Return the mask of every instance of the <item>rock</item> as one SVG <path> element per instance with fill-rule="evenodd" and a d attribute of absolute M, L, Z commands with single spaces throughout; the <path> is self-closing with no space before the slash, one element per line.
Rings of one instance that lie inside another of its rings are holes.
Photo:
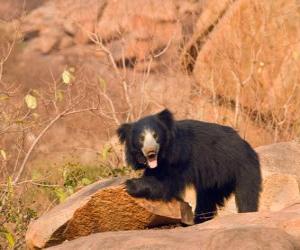
<path fill-rule="evenodd" d="M 31 222 L 28 228 L 26 235 L 26 244 L 29 249 L 33 249 L 36 247 L 41 248 L 47 245 L 49 241 L 55 240 L 56 239 L 51 239 L 52 235 L 60 229 L 63 231 L 65 227 L 67 222 L 71 219 L 75 211 L 89 201 L 91 195 L 100 189 L 108 186 L 119 185 L 124 180 L 120 179 L 114 179 L 107 181 L 100 181 L 88 186 L 88 188 L 84 188 L 67 199 L 67 201 L 54 208 L 48 213 L 42 216 L 37 220 Z"/>
<path fill-rule="evenodd" d="M 126 60 L 142 61 L 148 59 L 150 55 L 159 53 L 162 50 L 168 46 L 169 47 L 168 51 L 176 47 L 177 46 L 181 36 L 181 26 L 176 20 L 176 7 L 173 1 L 170 0 L 161 2 L 150 0 L 142 2 L 137 0 L 130 1 L 126 0 L 120 1 L 110 1 L 107 5 L 103 12 L 103 14 L 99 20 L 96 29 L 96 33 L 105 41 L 106 41 L 116 61 L 120 63 L 123 59 Z M 134 63 L 129 66 L 134 68 Z"/>
<path fill-rule="evenodd" d="M 194 63 L 198 52 L 203 44 L 207 38 L 211 29 L 215 26 L 229 7 L 232 2 L 233 1 L 227 0 L 220 1 L 216 0 L 210 1 L 205 1 L 202 12 L 198 19 L 194 29 L 193 35 L 185 45 L 181 53 L 180 60 L 183 66 L 187 68 L 191 67 Z"/>
<path fill-rule="evenodd" d="M 190 207 L 185 203 L 174 200 L 168 203 L 157 201 L 150 201 L 143 199 L 136 199 L 128 195 L 123 186 L 118 186 L 125 181 L 121 178 L 117 178 L 110 180 L 98 182 L 84 188 L 70 197 L 66 202 L 59 205 L 49 212 L 30 224 L 26 236 L 26 244 L 29 249 L 41 248 L 55 245 L 67 240 L 71 240 L 83 236 L 99 232 L 123 230 L 143 229 L 158 226 L 182 223 L 193 224 L 193 216 Z"/>
<path fill-rule="evenodd" d="M 183 25 L 178 21 L 181 15 L 190 16 L 187 12 L 193 12 L 195 16 L 200 4 L 186 4 L 185 9 L 179 8 L 180 4 L 177 1 L 169 0 L 161 2 L 154 0 L 148 0 L 143 2 L 136 0 L 109 1 L 105 0 L 71 1 L 69 0 L 63 1 L 56 0 L 47 2 L 24 17 L 22 24 L 22 29 L 25 39 L 30 45 L 26 47 L 26 51 L 36 48 L 44 54 L 49 53 L 55 45 L 59 44 L 61 46 L 56 46 L 59 51 L 69 46 L 93 44 L 90 50 L 96 52 L 99 47 L 91 41 L 91 35 L 95 37 L 97 35 L 105 44 L 110 49 L 112 54 L 119 65 L 123 58 L 127 61 L 133 60 L 142 62 L 155 54 L 154 60 L 158 62 L 161 57 L 165 58 L 164 63 L 171 61 L 173 66 L 175 57 L 181 42 Z M 59 36 L 50 35 L 43 32 L 46 28 L 59 34 Z M 132 68 L 135 64 L 126 66 Z"/>
<path fill-rule="evenodd" d="M 106 231 L 134 230 L 150 228 L 156 226 L 183 222 L 190 225 L 193 217 L 190 208 L 187 204 L 174 201 L 170 203 L 156 202 L 140 199 L 134 199 L 128 195 L 121 184 L 125 180 L 119 179 L 114 179 L 109 181 L 95 183 L 83 189 L 69 198 L 66 202 L 58 206 L 32 223 L 31 223 L 26 236 L 27 248 L 51 246 L 58 244 L 66 240 L 73 240 L 79 237 Z M 234 247 L 240 245 L 240 240 L 248 238 L 244 236 L 239 238 L 238 235 L 249 235 L 249 240 L 245 240 L 245 249 L 253 247 L 251 242 L 257 241 L 263 247 L 274 237 L 282 238 L 282 244 L 274 241 L 274 247 L 280 247 L 286 244 L 294 244 L 290 238 L 286 239 L 286 232 L 300 238 L 300 213 L 295 207 L 300 207 L 295 202 L 300 200 L 299 189 L 296 175 L 291 174 L 297 172 L 297 158 L 299 145 L 296 141 L 288 143 L 281 143 L 268 146 L 260 147 L 257 150 L 262 161 L 263 181 L 263 190 L 260 201 L 259 213 L 236 214 L 234 196 L 219 213 L 217 218 L 198 227 L 203 231 L 198 243 L 203 241 L 203 246 L 207 244 L 207 249 L 217 249 L 215 245 L 224 237 L 224 244 Z M 93 240 L 95 245 L 90 245 L 91 249 L 105 243 L 108 249 L 114 249 L 118 247 L 104 237 L 97 234 Z M 155 230 L 153 237 L 163 240 L 161 244 L 152 246 L 156 248 L 173 247 L 172 237 L 167 232 L 165 236 L 157 236 Z M 147 233 L 142 232 L 141 240 L 128 240 L 138 247 L 143 247 L 148 237 Z M 277 231 L 271 232 L 263 227 L 265 226 L 275 228 L 280 227 Z M 263 233 L 269 235 L 270 239 L 258 237 Z M 110 237 L 121 237 L 118 241 L 123 241 L 122 237 L 117 233 Z M 191 247 L 198 242 L 194 239 L 190 240 Z M 84 243 L 80 240 L 76 241 L 79 245 Z M 215 232 L 207 234 L 207 229 Z M 137 237 L 132 232 L 130 237 Z M 293 168 L 287 169 L 291 163 Z M 221 235 L 219 238 L 211 235 Z M 178 249 L 184 248 L 179 244 Z M 227 237 L 235 240 L 226 240 Z M 182 237 L 180 231 L 178 238 Z M 165 230 L 160 231 L 165 235 Z M 252 231 L 255 226 L 257 230 Z"/>
<path fill-rule="evenodd" d="M 70 47 L 74 45 L 73 39 L 70 37 L 66 36 L 62 38 L 59 45 L 59 49 L 64 49 Z"/>
<path fill-rule="evenodd" d="M 150 22 L 150 25 L 161 22 L 161 23 L 176 22 L 176 9 L 174 4 L 172 0 L 169 0 L 161 2 L 153 0 L 142 1 L 134 0 L 130 1 L 126 0 L 120 0 L 118 1 L 109 1 L 100 18 L 96 29 L 98 34 L 105 40 L 110 40 L 120 36 L 120 34 L 134 31 L 134 26 L 141 24 L 137 20 L 144 20 Z M 139 36 L 143 36 L 143 31 L 147 32 L 146 28 L 149 24 L 145 23 L 146 26 L 142 25 L 138 30 L 137 33 Z"/>
<path fill-rule="evenodd" d="M 272 173 L 278 173 L 289 174 L 297 176 L 298 183 L 300 183 L 300 143 L 297 141 L 293 141 L 289 142 L 284 142 L 263 146 L 256 148 L 256 151 L 259 153 L 261 165 L 263 170 Z"/>
<path fill-rule="evenodd" d="M 249 250 L 254 249 L 298 249 L 300 246 L 300 203 L 297 203 L 279 212 L 267 212 L 249 213 L 229 215 L 200 224 L 186 228 L 178 228 L 174 229 L 115 232 L 99 233 L 77 239 L 49 249 L 53 250 L 68 249 L 120 249 L 199 249 L 199 247 L 204 250 L 231 249 Z"/>
<path fill-rule="evenodd" d="M 285 142 L 272 144 L 258 147 L 255 149 L 259 155 L 263 178 L 263 188 L 260 199 L 259 211 L 278 211 L 292 204 L 297 200 L 300 200 L 299 183 L 300 185 L 300 143 L 297 141 L 293 141 L 289 142 Z M 225 207 L 219 210 L 219 216 L 229 215 L 227 214 L 237 213 L 234 196 L 232 196 L 226 203 Z"/>
<path fill-rule="evenodd" d="M 41 47 L 40 43 L 45 43 L 48 38 L 48 34 L 43 32 L 46 29 L 60 34 L 57 37 L 58 43 L 66 37 L 72 37 L 74 44 L 85 44 L 90 42 L 88 35 L 94 32 L 97 21 L 97 18 L 106 3 L 106 0 L 89 0 L 84 2 L 80 1 L 69 1 L 71 0 L 63 1 L 56 0 L 47 2 L 40 7 L 34 10 L 25 17 L 22 23 L 22 31 L 31 43 L 35 44 L 35 47 Z M 31 39 L 30 34 L 36 33 L 39 39 Z"/>
<path fill-rule="evenodd" d="M 27 13 L 34 9 L 43 4 L 43 2 L 45 2 L 48 0 L 43 1 L 37 0 L 25 0 L 27 1 L 19 0 L 12 0 L 8 1 L 4 0 L 0 0 L 0 18 L 1 20 L 10 21 L 10 20 L 19 18 L 26 13 Z"/>
<path fill-rule="evenodd" d="M 278 211 L 292 204 L 296 201 L 300 200 L 300 196 L 298 183 L 295 175 L 284 174 L 280 173 L 272 173 L 263 171 L 263 186 L 262 191 L 260 196 L 259 207 L 259 211 Z M 223 216 L 228 214 L 237 213 L 237 209 L 236 208 L 234 194 L 226 203 L 225 207 L 220 209 L 218 213 L 219 216 Z"/>
<path fill-rule="evenodd" d="M 193 69 L 193 73 L 199 85 L 218 95 L 234 102 L 238 101 L 243 107 L 262 113 L 270 120 L 275 119 L 283 122 L 280 126 L 288 126 L 297 120 L 300 115 L 299 104 L 300 89 L 295 88 L 299 79 L 299 71 L 294 69 L 299 62 L 297 46 L 300 35 L 300 15 L 298 11 L 296 0 L 280 0 L 276 1 L 268 0 L 259 1 L 239 0 L 233 2 L 216 26 L 212 26 L 205 42 L 199 52 Z M 287 54 L 287 44 L 292 44 L 289 50 L 291 54 Z M 266 16 L 270 17 L 266 23 Z"/>
<path fill-rule="evenodd" d="M 112 188 L 95 193 L 87 204 L 76 210 L 72 218 L 69 222 L 64 232 L 66 239 L 69 240 L 97 232 L 114 231 L 127 230 L 144 229 L 150 227 L 180 223 L 182 220 L 182 216 L 181 211 L 187 208 L 181 207 L 181 203 L 174 201 L 167 203 L 146 200 L 144 199 L 134 199 L 128 195 L 122 186 L 120 187 Z M 191 215 L 189 224 L 193 223 L 192 214 Z"/>
<path fill-rule="evenodd" d="M 278 211 L 294 203 L 298 200 L 300 200 L 300 196 L 298 183 L 295 175 L 281 174 L 268 174 L 263 181 L 263 192 L 261 193 L 259 211 Z"/>

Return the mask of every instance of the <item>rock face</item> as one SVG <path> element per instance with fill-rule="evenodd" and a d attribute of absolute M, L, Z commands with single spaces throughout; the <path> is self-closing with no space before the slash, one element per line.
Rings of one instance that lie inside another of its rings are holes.
<path fill-rule="evenodd" d="M 237 214 L 214 219 L 208 222 L 186 228 L 180 228 L 165 230 L 130 231 L 126 232 L 111 232 L 91 235 L 87 237 L 83 237 L 78 239 L 49 249 L 53 250 L 84 249 L 155 249 L 202 249 L 206 250 L 229 249 L 239 249 L 243 250 L 262 249 L 299 249 L 300 237 L 300 202 L 279 212 L 266 212 Z"/>
<path fill-rule="evenodd" d="M 12 0 L 8 1 L 4 0 L 0 0 L 0 20 L 4 20 L 7 21 L 11 20 L 15 18 L 19 18 L 22 14 L 23 15 L 29 11 L 36 8 L 48 0 L 42 1 L 36 0 L 26 0 L 25 2 L 21 0 Z"/>
<path fill-rule="evenodd" d="M 299 141 L 294 141 L 290 142 L 284 142 L 263 146 L 256 148 L 256 150 L 259 154 L 262 167 L 263 170 L 272 173 L 276 173 L 291 174 L 297 176 L 298 183 L 300 184 L 300 145 Z"/>
<path fill-rule="evenodd" d="M 192 36 L 189 40 L 185 45 L 182 51 L 180 60 L 183 65 L 187 70 L 191 71 L 196 59 L 197 55 L 202 46 L 205 42 L 207 36 L 212 28 L 216 25 L 228 8 L 232 2 L 231 0 L 224 0 L 220 1 L 216 0 L 212 0 L 208 1 L 204 1 L 203 11 L 202 12 L 198 19 Z"/>
<path fill-rule="evenodd" d="M 294 203 L 298 200 L 300 200 L 300 193 L 299 191 L 300 179 L 299 175 L 300 171 L 300 143 L 296 141 L 292 141 L 290 142 L 286 142 L 273 144 L 259 147 L 255 149 L 259 155 L 263 178 L 263 190 L 260 199 L 259 211 L 278 211 Z M 231 197 L 227 202 L 225 207 L 220 211 L 220 215 L 236 213 L 236 209 L 234 197 Z"/>
<path fill-rule="evenodd" d="M 116 178 L 111 180 L 101 181 L 84 188 L 69 198 L 66 202 L 59 205 L 49 212 L 30 224 L 26 236 L 26 242 L 28 249 L 41 248 L 56 245 L 66 240 L 71 240 L 83 236 L 99 232 L 141 229 L 166 225 L 178 224 L 182 222 L 186 224 L 193 224 L 193 215 L 190 207 L 188 204 L 174 200 L 167 203 L 156 201 L 150 201 L 143 199 L 135 199 L 127 194 L 122 184 L 125 180 L 121 178 Z"/>
<path fill-rule="evenodd" d="M 299 117 L 299 102 L 300 90 L 296 87 L 300 77 L 299 70 L 294 69 L 299 63 L 299 56 L 300 18 L 296 0 L 280 0 L 276 1 L 268 0 L 259 1 L 239 0 L 232 3 L 218 23 L 212 26 L 204 44 L 199 51 L 193 71 L 195 77 L 200 85 L 215 94 L 241 105 L 246 108 L 264 113 L 270 119 L 276 119 L 282 122 L 281 127 L 294 121 Z M 200 31 L 198 39 L 203 35 Z"/>
<path fill-rule="evenodd" d="M 169 0 L 161 2 L 154 0 L 141 1 L 137 0 L 127 1 L 129 0 L 113 1 L 102 0 L 74 1 L 62 1 L 57 0 L 50 1 L 32 12 L 25 18 L 22 28 L 26 40 L 31 41 L 28 49 L 46 54 L 73 46 L 80 45 L 93 44 L 97 47 L 97 36 L 109 49 L 117 62 L 121 64 L 125 62 L 126 66 L 142 69 L 145 61 L 154 55 L 153 59 L 157 60 L 159 54 L 163 55 L 165 59 L 174 54 L 178 49 L 178 45 L 182 38 L 183 23 L 177 20 L 186 19 L 193 15 L 199 14 L 201 3 L 197 4 L 192 1 L 187 1 L 183 5 L 178 1 Z"/>
<path fill-rule="evenodd" d="M 278 211 L 294 203 L 300 199 L 299 184 L 298 184 L 296 176 L 294 175 L 275 173 L 270 173 L 263 170 L 263 184 L 262 191 L 260 197 L 259 207 L 259 211 Z M 226 203 L 225 207 L 221 208 L 217 216 L 222 216 L 230 214 L 237 213 L 234 196 L 232 196 Z"/>

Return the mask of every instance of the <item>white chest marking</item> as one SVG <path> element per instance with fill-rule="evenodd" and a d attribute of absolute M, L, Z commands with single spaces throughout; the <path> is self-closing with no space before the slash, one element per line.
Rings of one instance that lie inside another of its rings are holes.
<path fill-rule="evenodd" d="M 195 213 L 196 206 L 197 202 L 197 193 L 195 188 L 194 185 L 188 185 L 183 192 L 181 198 L 191 206 L 193 212 Z"/>

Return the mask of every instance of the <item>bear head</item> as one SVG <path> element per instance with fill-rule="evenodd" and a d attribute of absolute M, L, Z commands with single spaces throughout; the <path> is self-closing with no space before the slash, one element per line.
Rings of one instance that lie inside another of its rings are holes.
<path fill-rule="evenodd" d="M 135 122 L 131 123 L 125 123 L 120 126 L 117 130 L 117 132 L 120 142 L 125 144 L 126 158 L 127 162 L 135 169 L 147 168 L 156 168 L 165 156 L 168 148 L 171 143 L 172 139 L 174 135 L 174 121 L 172 113 L 167 109 L 153 115 L 147 116 Z"/>

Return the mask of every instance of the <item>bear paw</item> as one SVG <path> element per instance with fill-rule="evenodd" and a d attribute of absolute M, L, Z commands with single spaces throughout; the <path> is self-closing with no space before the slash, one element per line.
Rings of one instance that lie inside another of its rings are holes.
<path fill-rule="evenodd" d="M 127 193 L 131 195 L 132 196 L 137 197 L 141 197 L 141 193 L 139 187 L 139 180 L 137 179 L 130 179 L 125 182 L 125 184 Z"/>

